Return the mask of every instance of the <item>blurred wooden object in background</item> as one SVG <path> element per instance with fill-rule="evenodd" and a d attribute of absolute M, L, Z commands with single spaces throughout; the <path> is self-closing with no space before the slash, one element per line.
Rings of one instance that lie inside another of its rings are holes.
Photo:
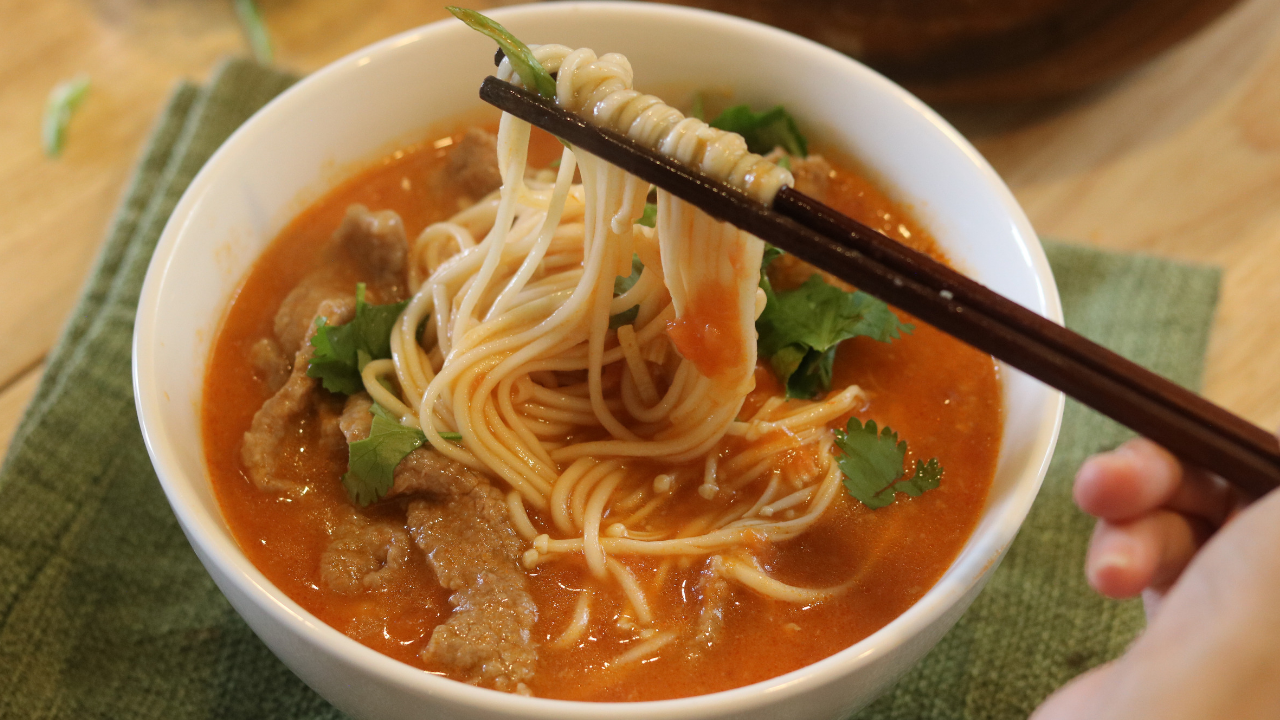
<path fill-rule="evenodd" d="M 802 34 L 867 63 L 931 103 L 960 104 L 1041 100 L 1076 92 L 1120 75 L 1182 40 L 1235 4 L 1238 0 L 668 0 L 742 16 Z"/>

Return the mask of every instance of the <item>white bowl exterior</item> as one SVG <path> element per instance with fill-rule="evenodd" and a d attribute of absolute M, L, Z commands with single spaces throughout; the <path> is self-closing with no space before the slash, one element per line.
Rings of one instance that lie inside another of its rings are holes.
<path fill-rule="evenodd" d="M 935 644 L 976 596 L 1012 540 L 1042 481 L 1061 420 L 1062 396 L 1009 368 L 1002 368 L 1006 421 L 999 465 L 984 518 L 956 561 L 922 600 L 875 635 L 823 661 L 773 680 L 713 695 L 652 703 L 575 703 L 504 695 L 429 675 L 370 650 L 323 624 L 271 585 L 241 554 L 212 495 L 202 452 L 199 411 L 206 360 L 226 303 L 260 252 L 296 212 L 341 179 L 340 171 L 375 159 L 395 146 L 424 139 L 425 130 L 481 107 L 476 88 L 492 67 L 493 43 L 449 20 L 396 36 L 326 67 L 287 91 L 238 130 L 204 167 L 180 201 L 159 242 L 144 285 L 135 329 L 134 384 L 142 430 L 161 483 L 192 545 L 221 589 L 254 630 L 295 673 L 335 705 L 358 718 L 516 718 L 830 718 L 852 711 L 875 698 Z M 610 2 L 549 4 L 508 8 L 491 13 L 527 42 L 553 42 L 625 53 L 634 64 L 637 86 L 732 86 L 738 99 L 758 105 L 783 102 L 821 140 L 858 158 L 913 208 L 956 264 L 984 284 L 1060 323 L 1062 314 L 1048 264 L 1030 225 L 1005 186 L 975 150 L 934 113 L 889 81 L 838 53 L 772 28 L 711 13 L 659 5 Z"/>

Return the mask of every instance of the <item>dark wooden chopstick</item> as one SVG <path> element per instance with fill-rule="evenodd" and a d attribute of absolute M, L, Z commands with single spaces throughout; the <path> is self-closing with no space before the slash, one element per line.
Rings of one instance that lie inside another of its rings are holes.
<path fill-rule="evenodd" d="M 946 291 L 962 303 L 1008 325 L 1021 326 L 1036 334 L 1041 342 L 1063 354 L 1077 358 L 1080 362 L 1128 383 L 1179 411 L 1200 415 L 1220 432 L 1234 436 L 1280 457 L 1280 439 L 1263 429 L 1229 412 L 1181 386 L 1169 381 L 996 293 L 925 254 L 914 250 L 788 186 L 780 191 L 771 206 L 777 212 L 791 218 L 815 231 L 844 241 L 848 245 L 900 272 L 926 281 L 932 286 Z"/>
<path fill-rule="evenodd" d="M 1280 443 L 1269 433 L 1133 363 L 1003 297 L 943 265 L 789 188 L 779 193 L 771 208 L 614 132 L 597 127 L 522 89 L 491 77 L 482 84 L 480 98 L 610 162 L 704 210 L 713 217 L 731 223 L 843 279 L 1065 393 L 1170 449 L 1186 462 L 1218 474 L 1256 498 L 1280 485 Z"/>

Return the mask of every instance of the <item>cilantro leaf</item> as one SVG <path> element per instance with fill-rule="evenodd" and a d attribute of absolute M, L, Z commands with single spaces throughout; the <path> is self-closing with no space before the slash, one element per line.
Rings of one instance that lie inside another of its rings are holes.
<path fill-rule="evenodd" d="M 861 291 L 849 292 L 828 284 L 817 273 L 796 289 L 779 293 L 774 291 L 766 276 L 762 273 L 761 285 L 766 295 L 766 307 L 756 322 L 759 355 L 768 360 L 777 377 L 783 382 L 790 398 L 814 398 L 829 390 L 836 347 L 841 341 L 860 336 L 867 336 L 881 342 L 888 342 L 913 329 L 911 325 L 902 323 L 885 303 Z"/>
<path fill-rule="evenodd" d="M 352 500 L 361 506 L 365 506 L 383 497 L 392 488 L 395 468 L 403 458 L 421 446 L 427 440 L 421 430 L 403 425 L 379 405 L 375 404 L 370 409 L 373 415 L 369 436 L 365 439 L 349 444 L 348 472 L 342 476 L 342 482 Z"/>
<path fill-rule="evenodd" d="M 836 349 L 834 346 L 822 352 L 811 350 L 805 351 L 799 363 L 787 378 L 787 396 L 797 398 L 816 398 L 825 394 L 831 388 Z M 792 353 L 796 352 L 797 345 L 789 346 Z M 781 355 L 786 358 L 787 353 Z"/>
<path fill-rule="evenodd" d="M 899 441 L 897 434 L 887 427 L 880 431 L 874 420 L 870 420 L 864 425 L 856 418 L 851 418 L 848 422 L 846 431 L 836 430 L 836 444 L 843 453 L 835 460 L 845 476 L 844 484 L 849 493 L 872 509 L 883 507 L 894 502 L 892 494 L 885 498 L 878 495 L 901 476 L 907 447 L 905 441 Z"/>
<path fill-rule="evenodd" d="M 845 477 L 843 483 L 850 494 L 871 509 L 879 509 L 895 502 L 897 492 L 901 491 L 912 497 L 918 497 L 926 491 L 938 487 L 944 471 L 936 457 L 926 462 L 917 459 L 914 474 L 908 479 L 902 480 L 907 445 L 889 426 L 879 430 L 874 420 L 868 420 L 864 426 L 856 417 L 847 422 L 846 431 L 836 430 L 836 444 L 843 453 L 835 459 Z"/>
<path fill-rule="evenodd" d="M 322 317 L 317 320 L 317 328 L 310 341 L 315 350 L 307 371 L 308 376 L 321 379 L 323 386 L 331 392 L 353 394 L 364 387 L 359 373 L 369 361 L 391 357 L 390 336 L 395 322 L 409 301 L 383 305 L 372 305 L 365 302 L 365 284 L 357 284 L 355 317 L 351 322 L 336 326 L 328 325 Z"/>
<path fill-rule="evenodd" d="M 352 500 L 361 506 L 366 506 L 382 498 L 393 486 L 395 468 L 405 457 L 426 442 L 426 436 L 420 429 L 404 425 L 376 402 L 370 408 L 373 418 L 369 435 L 366 439 L 349 443 L 349 453 L 348 472 L 342 476 L 342 482 Z M 447 440 L 461 440 L 461 434 L 446 432 L 440 434 Z"/>
<path fill-rule="evenodd" d="M 937 458 L 931 458 L 927 463 L 917 458 L 914 475 L 909 479 L 898 482 L 893 486 L 893 490 L 904 492 L 913 497 L 918 497 L 926 491 L 938 487 L 943 474 L 943 470 Z"/>
<path fill-rule="evenodd" d="M 768 153 L 776 147 L 782 147 L 790 156 L 807 157 L 807 141 L 799 131 L 798 126 L 794 118 L 780 105 L 762 113 L 753 113 L 748 105 L 738 105 L 726 109 L 717 117 L 709 123 L 713 127 L 742 135 L 751 152 L 763 155 Z"/>
<path fill-rule="evenodd" d="M 642 216 L 636 220 L 636 224 L 651 228 L 656 227 L 656 212 L 657 208 L 655 203 L 646 203 Z"/>
<path fill-rule="evenodd" d="M 448 11 L 467 25 L 496 41 L 518 75 L 525 88 L 536 92 L 544 98 L 555 100 L 556 92 L 556 83 L 550 74 L 535 57 L 529 47 L 519 40 L 500 24 L 474 10 L 450 6 L 446 6 Z"/>
<path fill-rule="evenodd" d="M 633 254 L 632 263 L 632 273 L 628 276 L 615 276 L 614 297 L 620 296 L 630 290 L 638 281 L 643 271 L 644 267 L 637 254 Z M 615 330 L 621 326 L 634 323 L 638 316 L 639 306 L 635 305 L 610 317 L 609 328 Z"/>

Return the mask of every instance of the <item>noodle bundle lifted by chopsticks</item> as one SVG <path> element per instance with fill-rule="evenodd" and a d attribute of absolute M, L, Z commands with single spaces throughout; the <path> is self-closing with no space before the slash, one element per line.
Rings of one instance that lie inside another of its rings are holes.
<path fill-rule="evenodd" d="M 655 227 L 640 225 L 650 185 L 589 154 L 566 147 L 556 173 L 527 171 L 530 125 L 504 113 L 497 134 L 501 190 L 422 233 L 410 251 L 413 296 L 391 336 L 392 359 L 368 363 L 362 372 L 365 389 L 404 424 L 420 426 L 437 452 L 506 481 L 513 524 L 529 545 L 523 561 L 530 568 L 566 555 L 581 555 L 597 580 L 621 587 L 631 605 L 628 622 L 651 625 L 652 612 L 627 558 L 666 555 L 665 564 L 708 558 L 708 572 L 783 601 L 808 603 L 830 596 L 842 588 L 804 589 L 773 580 L 762 571 L 751 547 L 796 537 L 815 524 L 842 487 L 828 423 L 849 413 L 863 398 L 855 385 L 815 403 L 768 399 L 743 421 L 738 418 L 756 382 L 756 320 L 766 303 L 759 282 L 764 243 L 658 189 Z M 632 89 L 632 69 L 624 56 L 544 44 L 532 53 L 555 80 L 556 103 L 740 188 L 764 202 L 793 179 L 786 170 L 747 150 L 745 141 Z M 584 598 L 565 637 L 584 626 L 589 607 Z M 515 80 L 510 59 L 503 59 L 497 76 Z"/>

